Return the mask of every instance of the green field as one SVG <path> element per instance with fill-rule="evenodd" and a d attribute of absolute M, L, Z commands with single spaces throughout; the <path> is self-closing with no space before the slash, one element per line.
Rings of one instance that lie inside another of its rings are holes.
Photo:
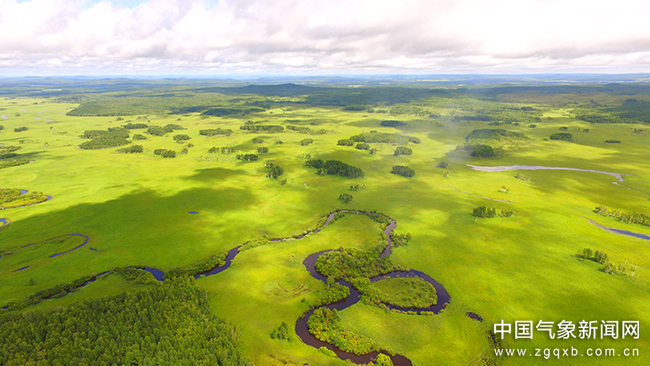
<path fill-rule="evenodd" d="M 268 239 L 294 237 L 315 230 L 326 214 L 339 209 L 378 211 L 398 222 L 394 234 L 411 234 L 407 244 L 393 247 L 390 261 L 397 267 L 422 271 L 443 285 L 452 298 L 440 315 L 408 315 L 363 301 L 339 312 L 342 328 L 373 340 L 382 348 L 405 356 L 415 365 L 647 365 L 650 361 L 650 342 L 644 332 L 650 321 L 650 241 L 612 233 L 590 224 L 589 219 L 608 227 L 650 236 L 650 227 L 595 213 L 597 205 L 627 213 L 650 215 L 650 137 L 642 115 L 627 120 L 615 119 L 627 99 L 650 100 L 650 91 L 638 88 L 623 96 L 607 88 L 510 88 L 488 87 L 471 92 L 446 86 L 434 93 L 418 87 L 382 94 L 371 88 L 345 88 L 338 94 L 325 88 L 240 91 L 225 88 L 201 93 L 190 87 L 149 87 L 135 95 L 125 92 L 78 93 L 78 99 L 67 96 L 25 96 L 9 89 L 0 101 L 0 148 L 20 155 L 0 159 L 0 189 L 12 189 L 12 200 L 19 189 L 53 197 L 24 207 L 2 203 L 0 217 L 8 222 L 0 230 L 0 306 L 22 302 L 37 292 L 120 267 L 152 267 L 164 272 L 192 265 L 248 242 L 251 248 L 240 252 L 225 272 L 191 282 L 206 293 L 211 314 L 238 329 L 237 347 L 254 365 L 342 365 L 347 363 L 303 343 L 293 330 L 297 319 L 330 287 L 309 275 L 302 262 L 310 253 L 339 248 L 366 250 L 383 245 L 382 226 L 366 216 L 349 214 L 303 239 L 269 243 Z M 641 338 L 550 339 L 546 332 L 536 331 L 533 339 L 515 339 L 514 334 L 505 334 L 502 348 L 552 349 L 576 347 L 581 354 L 590 349 L 638 350 L 639 357 L 495 357 L 488 332 L 498 323 L 564 321 L 583 321 L 621 321 L 640 321 Z M 38 311 L 49 312 L 83 300 L 141 291 L 160 285 L 136 283 L 112 273 L 69 294 L 1 314 L 4 320 Z M 163 127 L 175 123 L 185 128 L 157 136 L 144 129 L 128 129 L 128 145 L 82 150 L 84 131 L 118 128 L 129 123 Z M 558 170 L 475 171 L 466 164 L 485 166 L 535 165 L 595 170 L 625 174 L 622 182 L 607 174 Z M 305 165 L 310 159 L 335 160 L 363 170 L 363 177 L 350 178 Z M 606 253 L 617 274 L 603 271 L 604 264 L 580 257 L 585 247 Z M 377 286 L 388 298 L 409 299 L 401 285 L 387 282 Z M 473 209 L 482 206 L 512 212 L 510 217 L 473 217 Z M 290 327 L 288 340 L 271 339 L 270 334 L 284 322 Z M 370 148 L 341 145 L 337 142 L 360 135 Z M 487 145 L 495 151 L 490 157 L 471 156 L 475 145 Z M 416 173 L 412 178 L 390 173 L 394 166 L 407 166 Z M 282 131 L 245 129 L 241 126 L 283 126 Z M 119 153 L 118 149 L 141 144 L 142 153 Z M 586 115 L 612 119 L 595 124 L 578 118 Z M 153 152 L 158 149 L 173 150 L 177 155 L 169 159 Z M 398 145 L 412 149 L 412 155 L 395 155 Z M 204 134 L 201 130 L 233 130 L 230 134 Z M 571 139 L 550 139 L 557 133 L 571 133 Z M 386 119 L 404 122 L 393 127 L 381 125 Z M 89 243 L 75 250 L 84 238 L 69 234 L 87 235 Z M 480 315 L 483 323 L 467 317 L 467 311 Z M 388 142 L 371 142 L 376 137 L 395 139 Z M 255 154 L 258 160 L 246 161 L 244 154 Z M 364 105 L 363 110 L 351 110 L 346 105 Z M 346 204 L 340 195 L 352 195 Z M 138 133 L 147 139 L 132 139 Z"/>

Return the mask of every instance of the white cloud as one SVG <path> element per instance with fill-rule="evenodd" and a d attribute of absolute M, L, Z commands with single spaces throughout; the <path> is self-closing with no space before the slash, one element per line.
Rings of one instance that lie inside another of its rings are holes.
<path fill-rule="evenodd" d="M 199 0 L 148 0 L 129 8 L 121 2 L 99 1 L 32 0 L 19 3 L 15 0 L 0 0 L 0 73 L 115 73 L 128 72 L 175 73 L 234 72 L 272 72 L 279 71 L 317 73 L 364 72 L 530 72 L 581 71 L 636 72 L 650 71 L 650 23 L 644 19 L 650 12 L 650 2 L 635 0 L 604 1 L 566 0 L 416 0 L 396 1 L 222 0 L 215 4 Z"/>

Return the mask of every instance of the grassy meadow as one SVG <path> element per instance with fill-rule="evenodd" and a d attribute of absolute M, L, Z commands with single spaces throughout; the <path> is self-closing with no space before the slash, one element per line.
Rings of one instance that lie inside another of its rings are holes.
<path fill-rule="evenodd" d="M 80 104 L 49 98 L 8 97 L 0 100 L 0 146 L 17 146 L 20 157 L 32 163 L 0 169 L 1 188 L 21 189 L 53 197 L 46 202 L 0 211 L 9 224 L 0 229 L 0 306 L 74 279 L 127 266 L 147 266 L 165 271 L 192 264 L 253 239 L 290 237 L 315 228 L 320 216 L 334 210 L 350 208 L 382 212 L 397 221 L 396 233 L 412 235 L 409 245 L 393 248 L 392 263 L 425 272 L 443 285 L 452 297 L 448 306 L 438 315 L 423 316 L 400 314 L 361 302 L 340 312 L 344 328 L 375 340 L 380 346 L 408 357 L 416 365 L 548 365 L 648 365 L 650 342 L 643 332 L 650 323 L 650 242 L 610 233 L 589 223 L 588 218 L 606 226 L 650 235 L 650 227 L 625 223 L 593 213 L 599 204 L 622 212 L 650 214 L 650 136 L 632 131 L 648 129 L 646 124 L 597 124 L 575 119 L 572 101 L 584 105 L 588 98 L 580 95 L 527 95 L 520 98 L 506 94 L 499 99 L 429 97 L 396 105 L 378 104 L 373 111 L 350 111 L 339 107 L 288 103 L 295 98 L 277 98 L 263 112 L 222 116 L 159 113 L 118 116 L 67 116 Z M 349 215 L 307 238 L 262 246 L 242 251 L 225 272 L 195 281 L 208 295 L 211 312 L 235 325 L 240 332 L 239 344 L 244 354 L 256 365 L 342 365 L 346 363 L 302 343 L 294 333 L 295 322 L 325 285 L 308 274 L 301 261 L 317 251 L 342 247 L 367 249 L 381 242 L 381 225 L 363 216 Z M 552 339 L 538 331 L 532 340 L 504 336 L 503 347 L 536 348 L 592 348 L 639 349 L 640 357 L 531 357 L 494 357 L 486 331 L 503 320 L 508 324 L 521 320 L 543 321 L 638 320 L 642 329 L 640 339 Z M 118 127 L 129 122 L 158 126 L 177 123 L 186 129 L 157 136 L 146 134 L 143 128 L 128 131 L 148 137 L 131 143 L 143 146 L 143 153 L 123 154 L 113 148 L 86 150 L 78 148 L 84 131 Z M 495 142 L 504 152 L 492 158 L 476 158 L 457 148 L 473 130 L 491 128 L 524 133 L 530 140 Z M 48 310 L 87 298 L 133 291 L 144 286 L 127 283 L 115 275 L 109 275 L 70 294 L 19 311 Z M 396 144 L 369 143 L 376 153 L 336 144 L 338 140 L 373 131 L 414 136 L 422 142 L 406 144 L 414 154 L 395 156 Z M 307 153 L 314 159 L 338 160 L 363 170 L 363 179 L 317 175 L 316 169 L 304 166 Z M 626 174 L 621 184 L 609 175 L 586 172 L 538 170 L 489 172 L 473 171 L 467 164 L 490 166 L 535 165 L 599 170 Z M 585 248 L 607 252 L 611 262 L 637 265 L 634 277 L 601 272 L 601 264 L 575 256 Z M 235 159 L 236 154 L 207 153 L 211 147 L 233 147 L 240 153 L 254 153 L 259 146 L 269 150 L 250 163 Z M 487 121 L 453 118 L 481 114 L 485 111 L 522 122 L 490 126 Z M 480 205 L 515 212 L 511 217 L 475 218 L 471 211 Z M 240 126 L 249 121 L 286 128 L 280 133 L 241 131 Z M 291 340 L 270 339 L 270 333 L 284 321 L 290 326 Z M 54 239 L 78 233 L 90 237 L 88 245 L 55 258 L 48 256 L 77 247 L 82 238 Z M 506 115 L 507 108 L 535 107 L 539 121 L 523 114 Z M 268 178 L 264 162 L 280 165 L 285 171 L 278 179 Z M 389 173 L 395 164 L 413 168 L 416 176 L 409 178 Z M 200 129 L 232 129 L 231 136 L 203 136 Z M 289 130 L 287 125 L 329 131 L 312 135 Z M 152 153 L 157 149 L 176 150 L 176 158 L 163 158 Z M 572 133 L 572 141 L 549 140 L 557 132 Z M 401 120 L 405 126 L 384 127 L 382 120 Z M 602 93 L 602 102 L 618 103 L 621 98 Z M 192 138 L 179 144 L 172 137 L 180 133 Z M 354 196 L 348 204 L 337 199 L 343 192 Z M 465 316 L 470 311 L 484 318 L 482 323 Z M 243 94 L 242 100 L 257 101 L 261 96 Z M 214 99 L 226 103 L 229 98 L 217 93 Z M 307 137 L 315 141 L 304 147 L 300 142 Z M 405 113 L 387 113 L 400 106 Z M 517 172 L 529 179 L 516 179 Z"/>

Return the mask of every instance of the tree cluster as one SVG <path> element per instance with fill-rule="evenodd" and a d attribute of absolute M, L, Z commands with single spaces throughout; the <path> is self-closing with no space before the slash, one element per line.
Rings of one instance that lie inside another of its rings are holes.
<path fill-rule="evenodd" d="M 404 146 L 398 146 L 395 151 L 394 154 L 394 156 L 405 155 L 412 155 L 413 151 L 409 148 Z"/>
<path fill-rule="evenodd" d="M 555 140 L 568 141 L 572 140 L 572 134 L 568 133 L 553 133 L 550 137 L 551 140 Z"/>
<path fill-rule="evenodd" d="M 397 127 L 403 126 L 407 125 L 403 122 L 396 120 L 385 120 L 381 122 L 381 126 L 390 127 Z"/>
<path fill-rule="evenodd" d="M 258 147 L 256 150 L 257 153 L 259 154 L 268 153 L 269 150 L 268 147 Z"/>
<path fill-rule="evenodd" d="M 487 158 L 497 156 L 498 150 L 489 145 L 481 144 L 476 144 L 472 145 L 470 144 L 466 144 L 457 146 L 456 150 L 462 150 L 469 151 L 471 156 L 481 158 Z"/>
<path fill-rule="evenodd" d="M 33 311 L 26 314 L 7 314 L 0 317 L 0 364 L 9 366 L 20 365 L 142 365 L 146 364 L 185 365 L 251 365 L 249 361 L 242 356 L 235 344 L 238 333 L 234 327 L 215 317 L 211 313 L 205 292 L 194 286 L 190 280 L 184 279 L 154 286 L 147 290 L 134 291 L 109 297 L 85 300 L 50 312 Z"/>
<path fill-rule="evenodd" d="M 154 151 L 154 155 L 159 155 L 164 158 L 175 158 L 176 156 L 176 152 L 172 150 L 164 149 L 155 149 Z"/>
<path fill-rule="evenodd" d="M 417 144 L 421 142 L 419 138 L 412 136 L 408 136 L 396 134 L 388 133 L 380 133 L 376 131 L 373 131 L 369 133 L 364 133 L 350 137 L 350 141 L 351 140 L 355 142 L 378 143 L 392 143 L 405 145 L 410 142 Z"/>
<path fill-rule="evenodd" d="M 264 125 L 250 124 L 247 124 L 240 126 L 240 130 L 249 131 L 259 132 L 280 133 L 284 131 L 284 127 L 283 127 L 279 125 Z"/>
<path fill-rule="evenodd" d="M 305 165 L 311 167 L 312 167 L 317 169 L 318 174 L 323 175 L 336 175 L 351 178 L 361 178 L 365 176 L 362 170 L 358 168 L 344 163 L 336 160 L 330 160 L 324 161 L 320 159 L 314 159 L 306 161 Z"/>
<path fill-rule="evenodd" d="M 392 167 L 391 173 L 394 174 L 406 177 L 412 177 L 415 175 L 415 171 L 407 166 L 402 166 L 398 165 Z"/>
<path fill-rule="evenodd" d="M 126 139 L 130 136 L 128 130 L 120 127 L 113 128 L 108 128 L 108 130 L 86 130 L 82 136 L 79 136 L 90 140 L 78 145 L 82 149 L 99 149 L 115 147 L 132 143 Z"/>
<path fill-rule="evenodd" d="M 230 129 L 227 129 L 217 128 L 215 129 L 204 129 L 199 131 L 200 136 L 201 135 L 208 136 L 213 136 L 222 135 L 229 136 L 234 132 Z"/>
<path fill-rule="evenodd" d="M 368 150 L 370 149 L 370 145 L 366 143 L 358 143 L 355 147 L 356 149 L 363 150 Z"/>
<path fill-rule="evenodd" d="M 392 271 L 396 269 L 388 257 L 380 257 L 379 254 L 382 248 L 377 248 L 363 251 L 352 248 L 339 248 L 338 250 L 325 253 L 318 257 L 315 267 L 318 272 L 324 276 L 336 279 L 349 279 L 357 277 L 365 277 L 369 278 Z"/>
<path fill-rule="evenodd" d="M 351 194 L 345 193 L 341 193 L 338 198 L 338 200 L 343 201 L 341 202 L 347 203 L 351 202 L 353 200 L 353 196 Z"/>
<path fill-rule="evenodd" d="M 484 206 L 474 207 L 472 215 L 476 217 L 487 218 L 501 217 L 504 218 L 510 217 L 514 215 L 514 211 L 505 210 L 501 210 L 498 214 L 495 208 L 491 208 Z"/>
<path fill-rule="evenodd" d="M 143 151 L 144 150 L 142 145 L 131 145 L 131 146 L 123 148 L 116 150 L 116 152 L 121 153 L 142 153 Z"/>
<path fill-rule="evenodd" d="M 337 145 L 346 146 L 354 146 L 355 142 L 353 140 L 349 139 L 340 139 L 339 141 L 338 139 Z"/>
<path fill-rule="evenodd" d="M 132 123 L 130 122 L 122 126 L 123 128 L 128 129 L 145 129 L 149 127 L 147 124 L 143 123 Z"/>
<path fill-rule="evenodd" d="M 331 131 L 325 129 L 313 130 L 307 127 L 301 126 L 294 126 L 290 125 L 286 127 L 288 130 L 292 130 L 297 132 L 299 133 L 313 135 L 321 135 L 326 134 Z"/>
<path fill-rule="evenodd" d="M 191 138 L 189 135 L 185 134 L 178 134 L 173 137 L 173 139 L 179 143 L 185 141 L 192 139 Z"/>
<path fill-rule="evenodd" d="M 336 310 L 332 310 L 324 307 L 322 307 L 315 310 L 307 322 L 309 332 L 322 341 L 333 345 L 344 351 L 360 355 L 379 350 L 378 345 L 372 339 L 349 331 L 343 330 L 340 322 L 340 318 Z"/>
<path fill-rule="evenodd" d="M 409 244 L 412 238 L 410 233 L 404 234 L 398 234 L 393 231 L 390 233 L 390 237 L 393 243 L 394 248 L 395 247 L 404 246 Z"/>
<path fill-rule="evenodd" d="M 628 264 L 627 259 L 624 263 L 620 263 L 617 265 L 613 264 L 609 259 L 607 254 L 602 251 L 593 251 L 589 248 L 584 248 L 582 253 L 578 255 L 584 259 L 594 261 L 603 265 L 601 268 L 602 271 L 609 274 L 615 274 L 626 275 L 634 278 L 637 266 L 633 264 Z"/>
<path fill-rule="evenodd" d="M 314 142 L 314 140 L 310 138 L 307 138 L 300 141 L 301 146 L 306 146 Z"/>
<path fill-rule="evenodd" d="M 289 330 L 288 324 L 286 322 L 282 322 L 280 326 L 278 328 L 274 328 L 270 335 L 271 339 L 285 340 L 292 341 L 291 334 Z"/>
<path fill-rule="evenodd" d="M 284 173 L 284 172 L 283 168 L 279 166 L 272 163 L 266 163 L 265 166 L 267 169 L 267 177 L 276 179 Z"/>
<path fill-rule="evenodd" d="M 0 159 L 6 159 L 16 157 L 21 155 L 17 153 L 14 152 L 21 149 L 21 147 L 11 146 L 0 146 Z"/>
<path fill-rule="evenodd" d="M 515 176 L 516 179 L 519 179 L 525 181 L 530 181 L 531 178 L 522 174 L 518 173 Z"/>
<path fill-rule="evenodd" d="M 234 108 L 213 108 L 206 110 L 201 113 L 202 115 L 211 116 L 223 116 L 235 114 L 240 114 L 244 115 L 252 113 L 264 112 L 264 108 L 254 107 L 244 108 L 240 109 Z"/>
<path fill-rule="evenodd" d="M 168 133 L 170 133 L 176 130 L 184 130 L 185 128 L 177 124 L 168 124 L 162 127 L 158 126 L 152 126 L 148 128 L 146 132 L 151 135 L 156 136 L 163 136 Z"/>
<path fill-rule="evenodd" d="M 30 162 L 29 160 L 25 159 L 18 159 L 16 160 L 0 161 L 0 169 L 16 166 L 27 164 Z"/>
<path fill-rule="evenodd" d="M 236 159 L 244 161 L 257 161 L 258 159 L 258 155 L 256 154 L 237 154 L 236 157 Z"/>
<path fill-rule="evenodd" d="M 604 206 L 597 206 L 594 211 L 602 216 L 611 217 L 623 222 L 637 224 L 646 226 L 650 226 L 650 217 L 642 213 L 633 212 L 632 214 L 622 212 L 615 210 L 610 210 Z"/>
<path fill-rule="evenodd" d="M 208 153 L 219 153 L 225 154 L 234 153 L 238 151 L 236 148 L 232 147 L 211 147 L 208 151 Z"/>
<path fill-rule="evenodd" d="M 530 139 L 522 133 L 518 132 L 509 131 L 504 129 L 476 129 L 466 136 L 466 141 L 479 140 L 495 140 L 497 141 L 506 139 L 513 140 L 525 140 Z"/>
<path fill-rule="evenodd" d="M 21 127 L 14 128 L 15 133 L 16 132 L 20 132 L 27 131 L 29 128 L 25 126 L 21 126 Z"/>

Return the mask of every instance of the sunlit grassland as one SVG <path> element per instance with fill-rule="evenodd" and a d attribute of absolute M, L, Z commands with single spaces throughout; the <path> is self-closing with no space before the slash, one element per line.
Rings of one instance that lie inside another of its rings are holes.
<path fill-rule="evenodd" d="M 410 245 L 394 249 L 391 259 L 398 265 L 423 271 L 439 281 L 451 295 L 450 305 L 438 316 L 412 316 L 387 312 L 377 307 L 359 304 L 340 313 L 345 327 L 370 337 L 385 347 L 407 356 L 417 365 L 454 365 L 471 363 L 489 349 L 484 333 L 494 322 L 584 320 L 641 320 L 641 329 L 650 322 L 650 256 L 647 241 L 611 234 L 588 223 L 586 217 L 608 226 L 650 235 L 649 227 L 621 223 L 592 213 L 597 204 L 627 212 L 650 214 L 649 137 L 630 130 L 646 126 L 591 124 L 568 117 L 571 108 L 549 107 L 534 130 L 525 123 L 490 127 L 487 122 L 455 123 L 448 118 L 413 117 L 342 111 L 332 107 L 300 107 L 288 112 L 279 108 L 247 116 L 203 118 L 197 115 L 132 117 L 71 117 L 64 114 L 76 105 L 32 99 L 2 100 L 0 143 L 23 147 L 18 152 L 35 163 L 0 170 L 2 187 L 44 192 L 54 199 L 37 205 L 0 211 L 12 223 L 0 230 L 0 249 L 15 251 L 24 245 L 75 232 L 90 237 L 89 245 L 56 258 L 24 247 L 19 264 L 4 256 L 0 260 L 0 304 L 86 275 L 106 271 L 118 266 L 144 265 L 166 270 L 186 265 L 253 239 L 287 237 L 314 227 L 320 215 L 341 207 L 381 211 L 398 221 L 397 233 L 412 233 Z M 364 217 L 346 217 L 307 239 L 255 248 L 241 253 L 226 272 L 196 281 L 210 293 L 213 312 L 227 318 L 240 328 L 244 352 L 257 364 L 280 364 L 280 359 L 323 365 L 343 363 L 301 343 L 294 334 L 294 342 L 273 341 L 268 335 L 285 320 L 291 329 L 316 290 L 324 290 L 324 285 L 309 276 L 301 261 L 312 252 L 340 247 L 366 248 L 376 243 L 381 232 L 377 224 Z M 158 125 L 177 123 L 188 129 L 133 143 L 145 146 L 143 154 L 117 154 L 114 149 L 78 150 L 82 131 L 120 126 L 128 120 Z M 504 155 L 490 159 L 476 159 L 454 148 L 475 128 L 502 128 L 526 134 L 533 142 L 506 146 Z M 378 154 L 336 145 L 337 140 L 373 130 L 417 136 L 423 142 L 411 145 L 413 156 L 393 156 L 395 145 L 371 144 Z M 532 342 L 506 336 L 505 346 L 536 348 L 597 347 L 639 348 L 642 355 L 650 352 L 648 340 L 549 340 L 540 332 Z M 521 164 L 570 167 L 633 174 L 618 186 L 612 176 L 586 172 L 536 171 L 476 172 L 467 167 L 466 163 L 492 166 Z M 362 169 L 367 176 L 361 180 L 319 175 L 303 165 L 303 153 L 322 159 L 337 159 Z M 82 298 L 132 289 L 114 274 L 60 299 L 44 301 L 35 308 L 50 308 Z M 639 265 L 635 278 L 602 273 L 599 263 L 577 259 L 574 254 L 586 247 L 607 252 L 614 264 L 627 261 Z M 324 135 L 307 135 L 285 130 L 278 134 L 248 133 L 238 129 L 247 120 L 287 126 L 290 119 L 307 122 L 299 126 L 335 131 Z M 207 154 L 212 146 L 232 146 L 247 154 L 264 145 L 270 149 L 257 162 L 241 163 L 231 154 Z M 192 136 L 189 152 L 168 160 L 153 155 L 154 148 L 181 150 L 185 145 L 171 139 L 178 132 Z M 475 219 L 470 213 L 478 205 L 516 212 L 511 218 Z M 265 177 L 265 161 L 283 166 L 287 185 Z M 589 364 L 642 364 L 643 357 L 637 358 L 589 358 Z M 235 131 L 230 137 L 201 137 L 198 130 L 221 127 Z M 392 165 L 406 165 L 417 171 L 413 179 L 390 174 Z M 547 140 L 562 127 L 574 136 L 572 142 Z M 408 124 L 401 128 L 381 127 L 382 119 L 398 119 Z M 336 199 L 344 191 L 353 195 L 353 201 L 345 205 Z M 483 324 L 464 316 L 468 310 L 486 319 Z M 585 358 L 562 359 L 563 364 L 586 364 Z M 526 364 L 547 364 L 543 358 L 530 357 Z M 299 141 L 311 137 L 315 143 L 302 147 Z M 530 182 L 514 178 L 517 172 L 530 177 Z M 366 187 L 353 192 L 348 188 L 356 183 Z M 24 264 L 41 264 L 15 273 Z M 29 131 L 13 132 L 19 126 L 29 126 Z M 261 144 L 252 144 L 254 136 L 266 140 Z M 450 163 L 445 169 L 435 167 L 442 161 Z M 620 140 L 622 144 L 605 144 L 608 139 Z M 505 364 L 520 364 L 520 360 L 510 359 Z"/>

